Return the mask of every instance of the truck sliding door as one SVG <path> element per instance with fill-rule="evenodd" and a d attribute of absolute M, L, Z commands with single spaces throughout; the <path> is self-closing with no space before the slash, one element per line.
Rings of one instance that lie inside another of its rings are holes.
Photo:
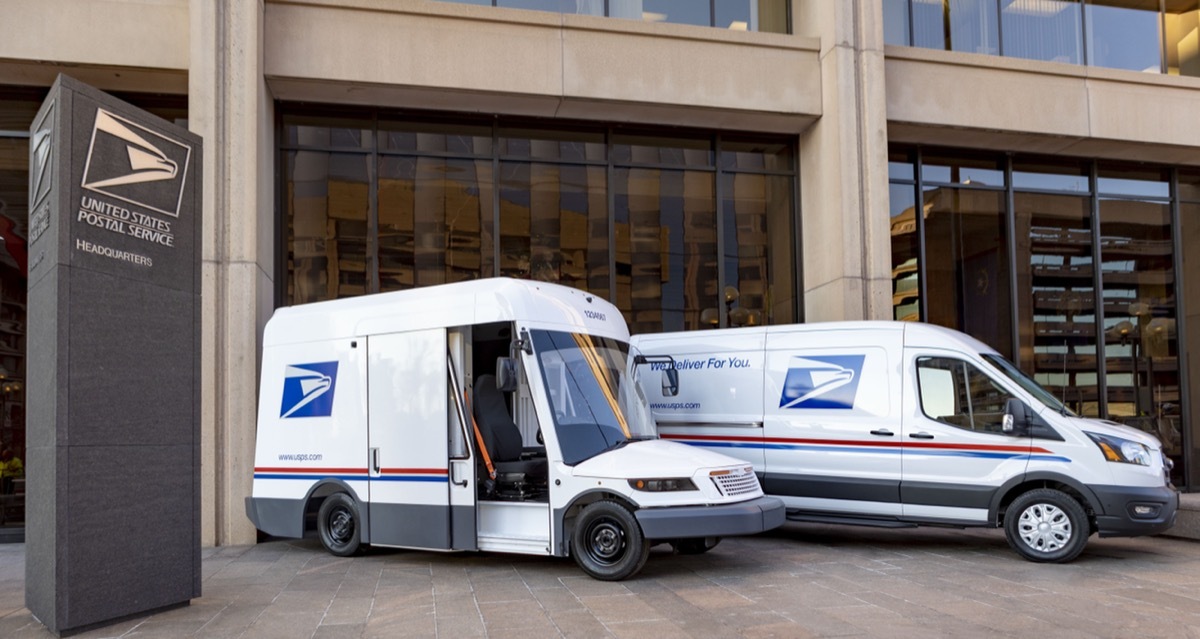
<path fill-rule="evenodd" d="M 436 549 L 452 549 L 448 438 L 449 415 L 446 329 L 434 329 L 368 337 L 368 395 L 369 417 L 368 421 L 369 511 L 370 538 L 372 544 Z"/>

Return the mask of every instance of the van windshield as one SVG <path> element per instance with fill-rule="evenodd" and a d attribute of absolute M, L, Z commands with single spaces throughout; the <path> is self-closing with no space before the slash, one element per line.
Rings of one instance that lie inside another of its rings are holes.
<path fill-rule="evenodd" d="M 1077 416 L 1051 393 L 1002 356 L 985 353 L 981 356 L 1007 377 L 1038 400 L 1053 410 L 1063 415 L 1072 416 Z"/>
<path fill-rule="evenodd" d="M 531 337 L 554 414 L 555 429 L 565 464 L 572 465 L 632 441 L 655 438 L 655 428 L 644 399 L 628 375 L 628 345 L 614 339 L 582 334 L 543 330 L 530 330 Z"/>

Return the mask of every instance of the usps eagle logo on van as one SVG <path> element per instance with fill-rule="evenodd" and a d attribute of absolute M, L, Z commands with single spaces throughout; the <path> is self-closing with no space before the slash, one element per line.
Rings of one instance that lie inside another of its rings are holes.
<path fill-rule="evenodd" d="M 792 356 L 784 382 L 779 407 L 793 409 L 853 409 L 854 403 L 865 355 L 844 355 L 840 356 Z"/>
<path fill-rule="evenodd" d="M 280 417 L 285 418 L 312 417 L 329 417 L 332 411 L 337 374 L 338 361 L 290 365 L 286 368 Z"/>

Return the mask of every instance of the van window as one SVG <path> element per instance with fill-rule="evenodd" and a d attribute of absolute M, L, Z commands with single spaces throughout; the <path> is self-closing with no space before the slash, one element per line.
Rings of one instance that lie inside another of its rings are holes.
<path fill-rule="evenodd" d="M 917 359 L 918 385 L 922 410 L 926 416 L 946 424 L 972 431 L 1003 433 L 1002 426 L 1006 400 L 1013 396 L 968 361 L 949 358 L 927 357 Z"/>

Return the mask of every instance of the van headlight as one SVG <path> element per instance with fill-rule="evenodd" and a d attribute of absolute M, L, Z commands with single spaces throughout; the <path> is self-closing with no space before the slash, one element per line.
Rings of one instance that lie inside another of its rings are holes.
<path fill-rule="evenodd" d="M 693 491 L 698 490 L 690 478 L 661 478 L 659 479 L 630 479 L 629 484 L 633 489 L 646 492 L 662 492 Z"/>
<path fill-rule="evenodd" d="M 1132 464 L 1146 466 L 1150 466 L 1150 451 L 1148 447 L 1138 442 L 1118 437 L 1087 432 L 1085 433 L 1094 441 L 1101 450 L 1107 461 Z"/>

